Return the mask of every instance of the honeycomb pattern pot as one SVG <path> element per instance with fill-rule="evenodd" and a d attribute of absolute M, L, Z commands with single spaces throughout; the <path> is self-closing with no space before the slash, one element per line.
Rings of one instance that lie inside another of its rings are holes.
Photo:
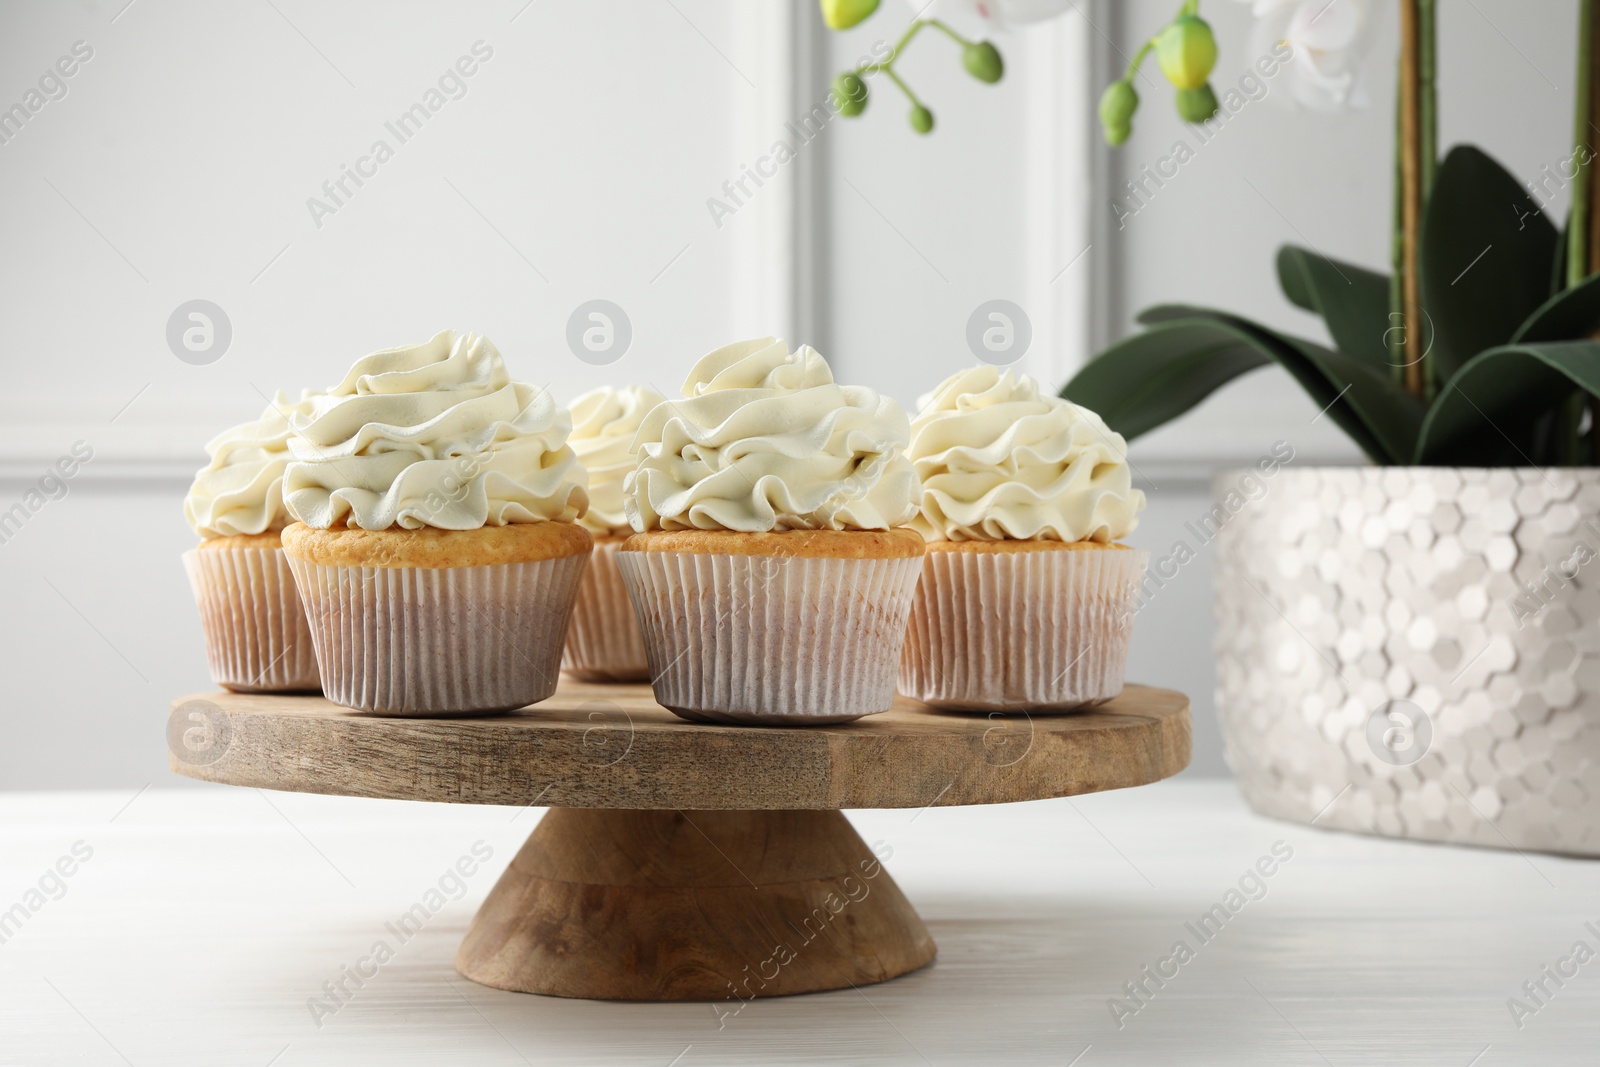
<path fill-rule="evenodd" d="M 1396 837 L 1600 856 L 1600 469 L 1323 468 L 1282 471 L 1227 521 L 1217 537 L 1217 701 L 1229 763 L 1249 804 L 1262 814 L 1329 827 Z M 1219 475 L 1218 499 L 1239 484 L 1246 471 Z"/>

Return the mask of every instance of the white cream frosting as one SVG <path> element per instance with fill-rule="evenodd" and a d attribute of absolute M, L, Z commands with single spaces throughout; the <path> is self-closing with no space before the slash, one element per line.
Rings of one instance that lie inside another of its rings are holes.
<path fill-rule="evenodd" d="M 917 479 L 902 450 L 909 438 L 908 418 L 898 403 L 867 388 L 836 385 L 826 361 L 807 345 L 792 354 L 782 340 L 765 338 L 728 345 L 703 357 L 690 372 L 683 388 L 684 399 L 668 400 L 647 413 L 636 440 L 637 465 L 624 484 L 624 504 L 634 530 L 723 530 L 757 532 L 793 529 L 882 530 L 905 524 L 916 511 Z"/>
<path fill-rule="evenodd" d="M 951 376 L 924 398 L 911 426 L 909 454 L 922 483 L 920 513 L 911 523 L 928 540 L 1052 540 L 1112 542 L 1134 531 L 1146 497 L 1132 486 L 1125 439 L 1110 430 L 1096 413 L 1058 397 L 1042 394 L 1032 379 L 980 365 Z"/>
<path fill-rule="evenodd" d="M 281 530 L 292 520 L 283 503 L 283 477 L 291 458 L 286 444 L 293 432 L 289 421 L 291 414 L 309 412 L 312 395 L 308 390 L 299 402 L 291 402 L 279 391 L 256 422 L 245 423 L 223 431 L 205 445 L 211 461 L 196 474 L 184 502 L 185 519 L 201 538 L 245 535 Z"/>
<path fill-rule="evenodd" d="M 343 522 L 367 530 L 432 527 L 459 530 L 542 520 L 575 521 L 587 508 L 584 474 L 566 440 L 571 428 L 570 414 L 543 389 L 511 379 L 497 350 L 485 337 L 446 330 L 425 343 L 381 351 L 358 360 L 339 384 L 313 399 L 309 412 L 293 415 L 289 449 L 294 458 L 285 475 L 284 496 L 291 514 L 309 526 L 325 529 Z"/>
<path fill-rule="evenodd" d="M 589 510 L 579 522 L 596 535 L 618 535 L 632 532 L 624 505 L 623 485 L 626 477 L 636 466 L 637 456 L 633 449 L 635 437 L 646 414 L 665 399 L 651 388 L 640 386 L 615 387 L 603 386 L 578 396 L 569 407 L 574 428 L 568 441 L 588 475 Z"/>

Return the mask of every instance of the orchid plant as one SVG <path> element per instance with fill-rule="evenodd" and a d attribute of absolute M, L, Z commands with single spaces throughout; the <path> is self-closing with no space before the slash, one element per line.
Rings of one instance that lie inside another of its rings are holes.
<path fill-rule="evenodd" d="M 1362 58 L 1370 41 L 1371 21 L 1365 0 L 1241 0 L 1252 5 L 1257 18 L 1251 37 L 1251 55 L 1286 54 L 1292 61 L 1285 66 L 1290 95 L 1296 104 L 1313 110 L 1328 111 L 1365 103 L 1360 80 Z M 1133 81 L 1147 56 L 1154 51 L 1163 75 L 1176 90 L 1176 111 L 1187 122 L 1200 124 L 1215 116 L 1220 103 L 1208 81 L 1218 53 L 1212 29 L 1199 15 L 1199 0 L 1186 0 L 1172 19 L 1136 52 L 1123 77 L 1106 88 L 1101 100 L 1100 115 L 1106 139 L 1112 145 L 1122 144 L 1131 132 L 1131 120 L 1140 102 Z"/>
<path fill-rule="evenodd" d="M 869 101 L 865 77 L 883 72 L 912 104 L 907 119 L 914 130 L 924 135 L 934 130 L 934 115 L 894 66 L 922 29 L 933 28 L 959 46 L 962 65 L 969 74 L 981 82 L 992 84 L 1002 79 L 1005 65 L 999 49 L 988 39 L 970 37 L 963 30 L 976 34 L 1039 22 L 1070 10 L 1069 0 L 912 0 L 914 13 L 910 23 L 886 58 L 841 73 L 833 80 L 832 91 L 839 114 L 849 117 L 861 116 Z M 824 23 L 833 30 L 844 30 L 859 24 L 876 12 L 880 0 L 819 0 Z"/>
<path fill-rule="evenodd" d="M 1600 117 L 1600 0 L 1581 0 L 1573 151 L 1561 172 L 1573 191 L 1566 227 L 1558 228 L 1525 186 L 1479 149 L 1463 144 L 1438 160 L 1435 88 L 1436 0 L 1399 0 L 1401 37 L 1393 255 L 1388 275 L 1293 246 L 1279 250 L 1279 282 L 1289 302 L 1323 317 L 1333 346 L 1277 332 L 1226 311 L 1180 305 L 1151 307 L 1138 317 L 1149 329 L 1110 346 L 1071 380 L 1061 394 L 1096 410 L 1129 440 L 1182 414 L 1243 372 L 1274 362 L 1283 367 L 1374 462 L 1385 464 L 1492 466 L 1600 464 L 1600 206 L 1591 133 Z M 1295 101 L 1309 108 L 1336 107 L 1359 97 L 1359 45 L 1370 31 L 1368 9 L 1354 0 L 1254 0 L 1258 38 L 1294 48 Z M 1179 95 L 1179 114 L 1193 121 L 1205 101 L 1185 103 L 1215 59 L 1215 48 L 1192 0 L 1135 57 L 1154 50 Z M 1127 137 L 1136 103 L 1129 74 L 1109 88 L 1100 108 L 1107 140 L 1116 145 Z"/>
<path fill-rule="evenodd" d="M 1281 333 L 1225 311 L 1180 305 L 1155 306 L 1138 317 L 1149 329 L 1110 346 L 1069 382 L 1061 394 L 1098 412 L 1129 440 L 1181 415 L 1242 373 L 1273 362 L 1283 367 L 1374 462 L 1396 465 L 1600 465 L 1600 183 L 1590 131 L 1600 129 L 1600 0 L 1580 0 L 1574 146 L 1560 172 L 1573 197 L 1564 228 L 1548 218 L 1541 188 L 1526 187 L 1477 147 L 1457 146 L 1441 162 L 1437 147 L 1436 0 L 1397 0 L 1401 30 L 1392 257 L 1388 275 L 1290 245 L 1277 255 L 1279 282 L 1289 302 L 1323 317 L 1333 346 Z M 1360 70 L 1372 37 L 1374 0 L 1242 0 L 1254 9 L 1254 54 L 1293 52 L 1285 67 L 1290 101 L 1309 110 L 1332 110 L 1363 102 Z M 1122 77 L 1106 88 L 1099 109 L 1105 137 L 1113 146 L 1127 140 L 1140 102 L 1133 79 L 1151 54 L 1175 92 L 1176 111 L 1187 122 L 1208 123 L 1227 103 L 1209 85 L 1219 48 L 1197 0 L 1184 0 L 1169 22 L 1141 45 Z M 865 74 L 886 73 L 912 103 L 910 122 L 921 133 L 932 131 L 934 118 L 893 67 L 904 49 L 929 25 L 959 43 L 967 70 L 982 81 L 999 81 L 1004 65 L 992 43 L 967 37 L 945 20 L 974 19 L 985 29 L 1038 21 L 1070 9 L 1065 0 L 910 0 L 918 13 L 887 59 L 839 75 L 834 88 L 843 114 L 859 115 L 866 106 Z M 879 0 L 819 0 L 826 23 L 837 30 L 857 24 L 877 10 Z"/>

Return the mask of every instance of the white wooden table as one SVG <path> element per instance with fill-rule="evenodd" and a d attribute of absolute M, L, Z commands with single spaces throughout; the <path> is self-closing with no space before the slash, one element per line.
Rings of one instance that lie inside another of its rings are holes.
<path fill-rule="evenodd" d="M 1227 782 L 1182 780 L 1129 791 L 1001 807 L 850 813 L 863 838 L 893 849 L 888 865 L 937 938 L 941 954 L 930 968 L 870 989 L 717 1005 L 578 1002 L 499 992 L 460 979 L 450 965 L 468 919 L 541 812 L 200 788 L 114 793 L 0 794 L 0 1064 L 178 1064 L 295 1067 L 306 1064 L 632 1064 L 869 1063 L 1415 1065 L 1593 1064 L 1600 1060 L 1600 959 L 1563 964 L 1580 940 L 1600 955 L 1600 862 L 1398 843 L 1272 822 L 1250 814 Z M 1226 896 L 1280 842 L 1270 876 Z M 1199 933 L 1200 916 L 1230 902 L 1238 909 Z M 1542 982 L 1551 995 L 1533 1001 L 1522 984 Z M 1531 1009 L 1515 1021 L 1507 1001 L 1515 996 Z M 1577 970 L 1558 987 L 1542 970 Z M 1140 1003 L 1126 992 L 1131 981 L 1149 990 Z"/>

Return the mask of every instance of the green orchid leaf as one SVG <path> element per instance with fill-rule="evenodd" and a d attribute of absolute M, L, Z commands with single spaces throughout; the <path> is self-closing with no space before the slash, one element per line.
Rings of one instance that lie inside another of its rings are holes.
<path fill-rule="evenodd" d="M 1419 269 L 1424 310 L 1435 334 L 1429 357 L 1436 362 L 1439 380 L 1448 380 L 1480 351 L 1509 342 L 1521 324 L 1548 298 L 1551 265 L 1559 241 L 1555 229 L 1519 182 L 1490 157 L 1473 146 L 1456 146 L 1440 165 L 1428 199 L 1422 226 Z"/>
<path fill-rule="evenodd" d="M 1600 329 L 1600 272 L 1590 276 L 1571 289 L 1555 294 L 1528 317 L 1512 336 L 1511 344 L 1538 343 L 1587 339 Z"/>
<path fill-rule="evenodd" d="M 1424 465 L 1534 466 L 1550 450 L 1541 441 L 1541 421 L 1577 389 L 1600 396 L 1600 342 L 1583 340 L 1499 346 L 1478 354 L 1447 381 L 1428 412 L 1417 443 L 1414 462 Z"/>
<path fill-rule="evenodd" d="M 1166 305 L 1147 309 L 1139 318 L 1143 324 L 1196 320 L 1209 321 L 1252 344 L 1285 367 L 1319 407 L 1377 463 L 1404 464 L 1412 454 L 1425 412 L 1423 405 L 1404 391 L 1387 368 L 1376 367 L 1365 361 L 1306 340 L 1277 333 L 1241 317 L 1211 310 L 1178 305 Z"/>
<path fill-rule="evenodd" d="M 1290 303 L 1303 310 L 1320 315 L 1320 309 L 1306 273 L 1298 268 L 1298 264 L 1289 263 L 1290 252 L 1302 251 L 1291 246 L 1285 245 L 1280 247 L 1276 259 L 1276 268 L 1281 290 Z"/>
<path fill-rule="evenodd" d="M 1190 410 L 1223 385 L 1242 374 L 1267 364 L 1272 358 L 1255 345 L 1209 322 L 1177 322 L 1154 327 L 1113 344 L 1076 374 L 1060 392 L 1063 397 L 1097 412 L 1111 428 L 1130 441 Z"/>
<path fill-rule="evenodd" d="M 1376 366 L 1392 368 L 1388 339 L 1390 327 L 1389 276 L 1329 258 L 1301 248 L 1286 245 L 1280 248 L 1277 257 L 1277 272 L 1282 290 L 1293 304 L 1322 316 L 1336 347 L 1341 351 Z"/>

